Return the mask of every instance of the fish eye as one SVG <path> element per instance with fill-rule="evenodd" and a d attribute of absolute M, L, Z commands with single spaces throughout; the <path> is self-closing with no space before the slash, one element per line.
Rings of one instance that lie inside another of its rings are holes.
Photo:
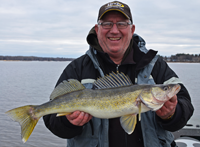
<path fill-rule="evenodd" d="M 162 89 L 165 91 L 169 90 L 168 89 L 168 87 L 166 86 Z"/>

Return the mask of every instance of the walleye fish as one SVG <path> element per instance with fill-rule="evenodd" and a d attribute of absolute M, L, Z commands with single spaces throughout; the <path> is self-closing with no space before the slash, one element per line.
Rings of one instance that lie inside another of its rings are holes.
<path fill-rule="evenodd" d="M 136 115 L 139 114 L 139 119 L 141 113 L 151 110 L 155 111 L 162 107 L 165 102 L 178 93 L 180 89 L 180 85 L 176 84 L 162 85 L 133 85 L 130 79 L 122 73 L 114 74 L 116 73 L 112 73 L 104 77 L 98 79 L 94 83 L 94 89 L 86 89 L 79 81 L 74 79 L 70 79 L 59 84 L 53 91 L 50 96 L 50 101 L 40 105 L 29 105 L 20 107 L 7 111 L 6 114 L 16 121 L 21 125 L 21 131 L 22 141 L 25 143 L 28 139 L 37 123 L 40 118 L 45 115 L 50 114 L 57 113 L 57 116 L 62 116 L 67 115 L 77 110 L 83 111 L 88 113 L 95 117 L 105 119 L 120 117 L 120 122 L 123 129 L 129 134 L 133 132 L 136 124 L 137 119 Z"/>

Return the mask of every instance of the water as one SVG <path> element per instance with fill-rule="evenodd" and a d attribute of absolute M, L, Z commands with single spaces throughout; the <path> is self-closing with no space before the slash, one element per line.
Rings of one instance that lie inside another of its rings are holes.
<path fill-rule="evenodd" d="M 44 125 L 42 118 L 39 121 L 29 139 L 25 144 L 21 141 L 21 137 L 20 132 L 21 132 L 19 124 L 16 122 L 14 122 L 3 113 L 10 109 L 20 106 L 32 104 L 34 105 L 41 104 L 48 101 L 50 95 L 60 75 L 66 66 L 70 62 L 35 62 L 37 61 L 29 62 L 22 61 L 14 62 L 11 61 L 7 62 L 0 61 L 0 66 L 0 104 L 1 102 L 0 111 L 0 147 L 66 147 L 66 140 L 59 138 L 51 133 Z"/>
<path fill-rule="evenodd" d="M 54 135 L 45 127 L 42 119 L 40 119 L 29 139 L 25 144 L 22 143 L 21 138 L 20 132 L 21 132 L 19 124 L 13 121 L 3 113 L 6 111 L 19 106 L 27 105 L 31 104 L 35 105 L 43 103 L 49 100 L 49 96 L 54 88 L 55 84 L 63 70 L 69 62 L 40 62 L 34 61 L 30 62 L 20 61 L 0 61 L 0 120 L 0 147 L 66 147 L 66 140 L 59 138 Z M 200 78 L 199 74 L 200 72 L 200 64 L 194 63 L 169 63 L 170 67 L 177 73 L 187 88 L 192 98 L 193 103 L 195 108 L 195 112 L 193 118 L 188 122 L 191 124 L 200 124 L 200 114 L 198 113 L 200 110 L 200 103 L 199 99 L 200 91 Z"/>
<path fill-rule="evenodd" d="M 193 126 L 200 125 L 200 97 L 199 99 L 200 93 L 200 63 L 169 63 L 169 66 L 174 70 L 181 80 L 189 92 L 190 95 L 192 100 L 192 103 L 195 109 L 194 113 L 192 117 L 189 121 L 188 124 L 192 124 Z"/>

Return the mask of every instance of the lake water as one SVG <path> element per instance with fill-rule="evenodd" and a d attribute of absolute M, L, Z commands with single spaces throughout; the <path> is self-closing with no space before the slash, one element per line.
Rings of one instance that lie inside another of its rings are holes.
<path fill-rule="evenodd" d="M 63 70 L 69 62 L 41 62 L 33 61 L 29 62 L 23 61 L 0 61 L 0 125 L 0 147 L 66 147 L 66 140 L 59 138 L 55 136 L 45 127 L 42 119 L 40 119 L 29 139 L 24 145 L 21 139 L 21 129 L 18 123 L 11 120 L 5 113 L 7 111 L 16 107 L 32 104 L 33 105 L 37 105 L 48 101 L 49 96 L 54 88 L 55 84 Z M 200 103 L 199 99 L 200 93 L 200 64 L 196 63 L 169 63 L 170 67 L 177 73 L 187 88 L 191 96 L 193 104 L 195 108 L 195 112 L 192 119 L 187 123 L 197 125 L 195 124 L 200 124 Z"/>

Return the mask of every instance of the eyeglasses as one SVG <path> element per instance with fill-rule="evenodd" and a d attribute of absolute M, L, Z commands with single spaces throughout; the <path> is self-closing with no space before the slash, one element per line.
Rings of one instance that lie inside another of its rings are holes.
<path fill-rule="evenodd" d="M 100 25 L 105 29 L 111 29 L 112 28 L 114 24 L 116 24 L 118 29 L 123 29 L 127 28 L 128 25 L 131 25 L 131 22 L 119 22 L 115 23 L 111 22 L 101 22 L 103 23 L 98 23 L 98 25 Z"/>

